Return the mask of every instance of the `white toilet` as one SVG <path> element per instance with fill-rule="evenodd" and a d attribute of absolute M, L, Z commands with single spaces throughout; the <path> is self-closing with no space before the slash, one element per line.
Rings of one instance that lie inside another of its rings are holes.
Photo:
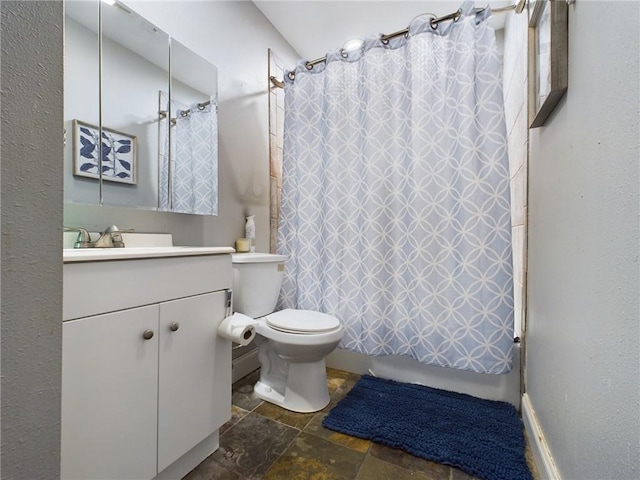
<path fill-rule="evenodd" d="M 257 397 L 295 412 L 312 412 L 320 410 L 330 402 L 326 382 L 325 357 L 333 351 L 343 336 L 343 327 L 335 317 L 319 312 L 289 309 L 273 313 L 277 302 L 284 273 L 286 256 L 261 253 L 232 254 L 233 272 L 233 300 L 234 310 L 257 320 L 255 340 L 258 346 L 261 369 L 260 379 L 254 387 Z"/>

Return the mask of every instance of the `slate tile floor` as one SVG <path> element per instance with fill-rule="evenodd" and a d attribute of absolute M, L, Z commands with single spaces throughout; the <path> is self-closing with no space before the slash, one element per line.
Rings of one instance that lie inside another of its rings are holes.
<path fill-rule="evenodd" d="M 331 400 L 329 405 L 320 412 L 305 414 L 291 412 L 259 399 L 253 392 L 253 386 L 259 378 L 259 371 L 254 372 L 233 385 L 232 402 L 232 419 L 221 428 L 220 448 L 187 475 L 183 480 L 438 480 L 474 480 L 471 476 L 458 469 L 428 461 L 394 449 L 325 429 L 321 424 L 322 420 L 335 405 L 352 387 L 358 379 L 358 375 L 327 368 L 327 379 Z"/>

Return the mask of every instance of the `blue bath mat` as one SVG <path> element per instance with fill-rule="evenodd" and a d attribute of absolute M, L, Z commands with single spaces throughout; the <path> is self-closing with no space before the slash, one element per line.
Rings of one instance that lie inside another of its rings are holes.
<path fill-rule="evenodd" d="M 523 425 L 515 408 L 509 403 L 481 399 L 467 395 L 418 385 L 402 383 L 370 376 L 362 376 L 346 396 L 332 409 L 322 423 L 326 428 L 402 450 L 419 457 L 456 467 L 480 479 L 487 480 L 533 480 L 525 459 L 525 443 Z"/>

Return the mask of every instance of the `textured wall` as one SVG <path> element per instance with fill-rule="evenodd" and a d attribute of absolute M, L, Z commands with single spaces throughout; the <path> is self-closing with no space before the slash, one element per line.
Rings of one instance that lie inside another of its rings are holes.
<path fill-rule="evenodd" d="M 563 479 L 636 479 L 640 477 L 640 423 L 639 286 L 639 160 L 640 127 L 639 120 L 640 82 L 639 19 L 637 2 L 578 1 L 569 8 L 569 90 L 544 127 L 530 132 L 528 327 L 527 360 L 527 391 Z"/>
<path fill-rule="evenodd" d="M 131 227 L 139 231 L 173 233 L 176 244 L 205 245 L 233 245 L 236 238 L 244 236 L 244 217 L 249 214 L 256 214 L 256 246 L 258 251 L 269 252 L 270 206 L 268 107 L 267 47 L 273 48 L 287 64 L 294 65 L 298 56 L 252 2 L 222 1 L 195 2 L 138 0 L 124 2 L 162 29 L 218 67 L 219 107 L 219 217 L 211 217 L 153 212 L 119 208 L 65 205 L 65 224 L 86 226 L 95 231 L 113 223 L 122 228 Z"/>
<path fill-rule="evenodd" d="M 1 415 L 1 471 L 3 479 L 59 479 L 60 449 L 61 336 L 62 318 L 62 237 L 60 233 L 62 220 L 62 173 L 60 168 L 62 157 L 63 81 L 63 2 L 51 1 L 1 2 L 1 78 L 2 88 L 1 121 L 2 138 L 1 151 L 1 266 Z"/>

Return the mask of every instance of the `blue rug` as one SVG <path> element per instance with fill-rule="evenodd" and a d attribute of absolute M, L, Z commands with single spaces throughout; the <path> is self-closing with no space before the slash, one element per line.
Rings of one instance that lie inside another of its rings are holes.
<path fill-rule="evenodd" d="M 525 459 L 525 444 L 523 424 L 515 408 L 509 403 L 481 399 L 467 395 L 418 385 L 401 383 L 366 375 L 360 378 L 350 392 L 332 409 L 322 423 L 326 428 L 402 450 L 419 457 L 456 467 L 480 479 L 487 480 L 533 480 Z"/>

